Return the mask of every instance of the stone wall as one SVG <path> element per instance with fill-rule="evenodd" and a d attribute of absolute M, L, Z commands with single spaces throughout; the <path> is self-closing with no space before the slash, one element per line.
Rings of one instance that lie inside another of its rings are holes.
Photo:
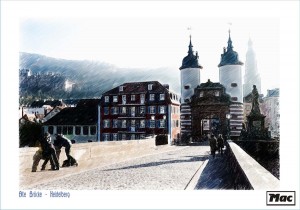
<path fill-rule="evenodd" d="M 85 143 L 77 144 L 73 144 L 71 150 L 71 155 L 77 160 L 79 164 L 83 162 L 89 162 L 92 160 L 108 163 L 114 162 L 118 162 L 132 158 L 142 156 L 143 154 L 147 154 L 151 150 L 155 149 L 155 138 L 150 138 L 152 139 L 138 140 L 118 141 L 96 142 Z M 19 148 L 20 173 L 31 170 L 32 165 L 33 161 L 33 157 L 35 153 L 38 149 L 37 147 L 30 147 L 26 148 Z M 66 156 L 63 147 L 59 160 L 61 166 L 64 159 L 65 161 Z M 43 161 L 40 162 L 38 169 L 39 170 Z"/>
<path fill-rule="evenodd" d="M 263 167 L 255 160 L 236 144 L 231 141 L 226 142 L 227 149 L 227 163 L 234 181 L 234 189 L 252 189 L 257 190 L 278 189 L 280 184 L 279 180 Z"/>

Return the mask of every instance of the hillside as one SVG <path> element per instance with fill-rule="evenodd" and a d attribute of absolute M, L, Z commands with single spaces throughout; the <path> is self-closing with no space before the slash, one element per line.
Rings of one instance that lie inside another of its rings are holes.
<path fill-rule="evenodd" d="M 131 82 L 157 80 L 163 84 L 169 84 L 171 89 L 179 93 L 180 91 L 180 82 L 179 77 L 180 73 L 178 69 L 163 68 L 149 69 L 122 68 L 106 63 L 98 61 L 78 60 L 72 60 L 60 59 L 43 56 L 43 55 L 20 52 L 20 58 L 19 69 L 30 69 L 33 74 L 29 77 L 22 77 L 20 72 L 20 97 L 26 98 L 27 100 L 51 98 L 62 98 L 66 99 L 71 98 L 87 98 L 100 97 L 102 93 L 107 91 L 114 87 L 126 82 Z M 67 90 L 65 88 L 65 81 L 72 83 L 72 88 Z"/>

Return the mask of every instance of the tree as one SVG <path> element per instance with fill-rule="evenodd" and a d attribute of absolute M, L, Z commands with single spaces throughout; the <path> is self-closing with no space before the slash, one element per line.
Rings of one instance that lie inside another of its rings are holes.
<path fill-rule="evenodd" d="M 42 134 L 42 124 L 37 122 L 34 122 L 26 121 L 24 124 L 20 125 L 19 130 L 19 147 L 26 147 L 24 146 L 34 147 L 38 145 L 38 140 L 41 138 Z"/>

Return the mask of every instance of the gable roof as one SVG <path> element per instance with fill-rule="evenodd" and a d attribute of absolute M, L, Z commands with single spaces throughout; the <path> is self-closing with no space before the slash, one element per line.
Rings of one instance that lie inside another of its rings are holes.
<path fill-rule="evenodd" d="M 63 109 L 57 114 L 46 122 L 45 121 L 44 125 L 93 125 L 97 124 L 98 116 L 98 104 L 100 104 L 100 99 L 83 99 L 85 100 L 80 100 L 77 106 L 75 107 L 68 107 Z"/>

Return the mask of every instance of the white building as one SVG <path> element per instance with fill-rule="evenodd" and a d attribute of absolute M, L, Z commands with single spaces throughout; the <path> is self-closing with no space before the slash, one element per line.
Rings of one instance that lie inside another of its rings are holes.
<path fill-rule="evenodd" d="M 253 84 L 254 86 L 255 84 L 258 91 L 259 94 L 261 94 L 261 79 L 260 75 L 258 71 L 257 64 L 256 55 L 253 48 L 253 43 L 251 39 L 249 39 L 248 44 L 248 50 L 246 54 L 245 71 L 244 79 L 243 92 L 244 97 L 245 97 L 251 93 L 253 88 Z"/>
<path fill-rule="evenodd" d="M 231 116 L 230 123 L 230 132 L 231 130 L 230 136 L 239 136 L 242 129 L 243 117 L 243 97 L 242 74 L 242 68 L 243 63 L 239 59 L 237 52 L 233 51 L 233 47 L 232 42 L 230 35 L 230 31 L 229 30 L 228 46 L 223 48 L 223 54 L 221 54 L 221 60 L 219 66 L 218 64 L 219 70 L 219 80 L 222 85 L 226 88 L 226 92 L 231 96 L 232 105 L 230 107 L 230 112 Z"/>
<path fill-rule="evenodd" d="M 191 134 L 191 109 L 190 104 L 191 98 L 194 94 L 194 90 L 200 83 L 200 71 L 203 67 L 198 63 L 198 52 L 196 52 L 196 56 L 194 53 L 192 44 L 191 40 L 191 36 L 190 35 L 190 40 L 188 54 L 182 61 L 182 66 L 178 69 L 180 69 L 181 83 L 181 106 L 180 104 L 181 114 L 180 116 L 181 120 L 181 134 L 187 134 L 187 135 Z"/>

